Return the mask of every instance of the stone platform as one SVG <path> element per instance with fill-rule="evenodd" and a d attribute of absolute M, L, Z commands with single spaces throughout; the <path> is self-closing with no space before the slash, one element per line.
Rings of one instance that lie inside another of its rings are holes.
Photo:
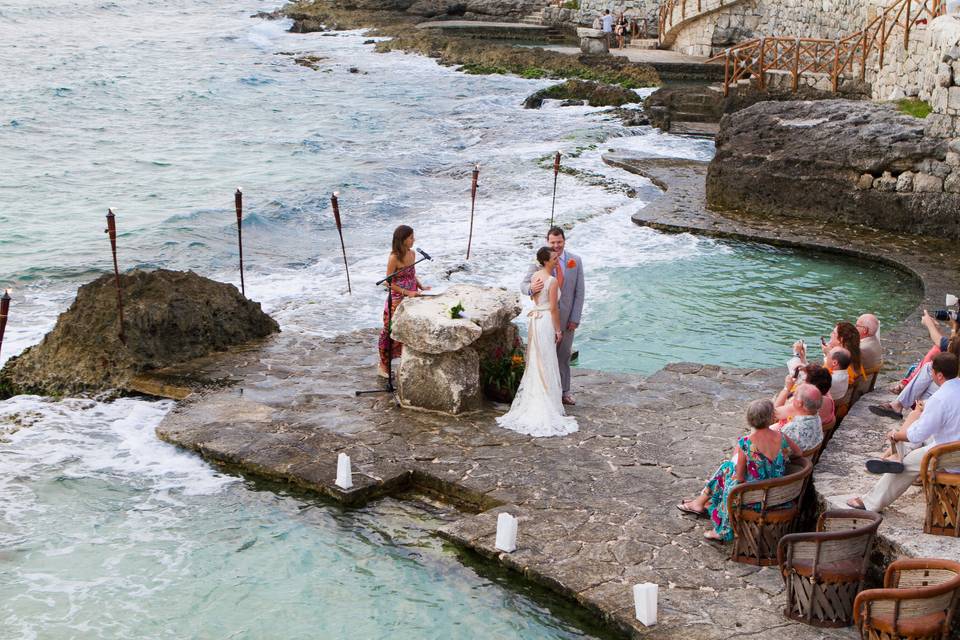
<path fill-rule="evenodd" d="M 440 535 L 492 558 L 583 605 L 624 636 L 659 638 L 724 638 L 778 628 L 778 638 L 853 637 L 846 631 L 822 632 L 781 618 L 783 584 L 776 570 L 736 564 L 700 537 L 706 522 L 681 515 L 674 506 L 679 499 L 694 495 L 743 431 L 745 402 L 768 395 L 781 383 L 781 371 L 729 370 L 693 364 L 675 364 L 648 378 L 573 370 L 580 432 L 561 438 L 535 439 L 496 427 L 493 419 L 508 407 L 487 404 L 481 411 L 456 418 L 398 409 L 388 394 L 354 397 L 354 390 L 375 387 L 375 330 L 324 341 L 283 333 L 261 348 L 200 361 L 167 376 L 182 374 L 233 383 L 229 387 L 197 394 L 179 405 L 156 430 L 161 438 L 251 473 L 293 483 L 353 504 L 407 488 L 438 494 L 466 508 L 465 517 L 444 529 Z M 648 630 L 634 619 L 631 586 L 641 581 L 661 584 L 660 624 Z M 519 549 L 511 555 L 493 550 L 496 514 L 505 509 L 520 517 Z M 354 489 L 344 493 L 334 485 L 338 452 L 346 452 L 354 462 Z M 731 614 L 750 611 L 733 623 Z"/>
<path fill-rule="evenodd" d="M 694 496 L 745 429 L 743 415 L 747 401 L 771 395 L 782 383 L 782 370 L 734 370 L 696 364 L 674 364 L 649 377 L 573 370 L 580 432 L 559 438 L 535 439 L 498 428 L 493 419 L 508 407 L 486 403 L 480 411 L 455 418 L 398 409 L 388 394 L 354 397 L 354 389 L 376 388 L 376 331 L 368 330 L 326 341 L 285 332 L 259 347 L 195 361 L 160 377 L 171 384 L 208 379 L 218 384 L 183 401 L 157 428 L 159 437 L 245 471 L 300 485 L 352 505 L 409 488 L 441 496 L 465 509 L 463 517 L 440 532 L 447 539 L 474 550 L 581 604 L 614 630 L 627 637 L 711 639 L 759 635 L 781 639 L 854 638 L 852 630 L 820 630 L 783 619 L 783 583 L 776 569 L 739 565 L 700 537 L 707 522 L 682 515 L 673 506 L 682 498 Z M 633 217 L 637 223 L 677 232 L 686 231 L 869 256 L 900 265 L 925 283 L 925 305 L 937 306 L 952 288 L 959 264 L 943 242 L 855 229 L 713 214 L 702 207 L 703 163 L 607 156 L 607 162 L 648 176 L 667 193 Z M 861 459 L 881 442 L 876 436 L 889 426 L 863 412 L 873 399 L 868 395 L 843 423 L 816 471 L 815 484 L 830 497 L 860 492 L 866 481 Z M 959 556 L 959 541 L 923 535 L 913 499 L 908 495 L 881 527 L 879 547 L 887 554 Z M 926 349 L 927 338 L 913 315 L 904 325 L 883 333 L 890 372 Z M 634 619 L 631 584 L 656 581 L 660 587 L 660 624 L 648 629 Z M 504 509 L 520 517 L 519 549 L 511 555 L 493 549 L 496 515 Z M 333 485 L 340 451 L 354 460 L 354 488 L 345 493 Z"/>

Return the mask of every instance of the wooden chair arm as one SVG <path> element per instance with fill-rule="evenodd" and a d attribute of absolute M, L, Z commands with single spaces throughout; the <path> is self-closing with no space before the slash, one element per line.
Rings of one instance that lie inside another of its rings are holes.
<path fill-rule="evenodd" d="M 921 481 L 925 488 L 934 480 L 936 476 L 939 459 L 949 454 L 960 453 L 960 441 L 938 445 L 931 448 L 927 451 L 922 459 L 920 467 L 920 475 Z"/>
<path fill-rule="evenodd" d="M 953 589 L 960 588 L 960 562 L 941 559 L 919 558 L 898 559 L 887 567 L 884 577 L 884 589 L 897 589 L 902 593 L 910 593 L 930 589 L 939 589 L 940 591 L 923 596 L 928 597 Z M 952 571 L 955 576 L 936 585 L 903 589 L 899 588 L 900 580 L 906 575 L 929 571 Z"/>

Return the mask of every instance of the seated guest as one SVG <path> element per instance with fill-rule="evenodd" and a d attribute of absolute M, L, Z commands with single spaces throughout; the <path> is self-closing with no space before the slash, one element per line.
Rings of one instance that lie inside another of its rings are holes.
<path fill-rule="evenodd" d="M 705 531 L 704 538 L 727 541 L 733 538 L 727 507 L 728 494 L 732 487 L 740 483 L 782 477 L 785 473 L 787 461 L 792 457 L 801 457 L 802 450 L 785 435 L 771 430 L 767 427 L 773 420 L 773 403 L 769 400 L 757 400 L 750 403 L 747 410 L 747 422 L 751 429 L 749 434 L 738 439 L 733 459 L 722 463 L 698 497 L 692 500 L 682 502 L 676 506 L 683 512 L 710 518 L 713 523 L 713 529 Z"/>
<path fill-rule="evenodd" d="M 851 357 L 849 351 L 841 347 L 835 347 L 825 359 L 825 367 L 831 374 L 832 383 L 830 390 L 830 395 L 835 401 L 839 401 L 843 399 L 847 393 L 850 384 L 849 377 L 849 369 L 851 365 Z"/>
<path fill-rule="evenodd" d="M 783 425 L 774 425 L 772 429 L 783 433 L 803 451 L 807 451 L 821 444 L 823 437 L 823 431 L 819 412 L 822 402 L 821 392 L 811 384 L 805 383 L 798 386 L 791 400 L 792 407 L 790 412 L 794 415 Z"/>
<path fill-rule="evenodd" d="M 855 325 L 860 337 L 860 347 L 863 369 L 871 374 L 879 370 L 882 366 L 883 356 L 882 346 L 878 337 L 879 322 L 874 314 L 863 314 L 857 320 Z"/>
<path fill-rule="evenodd" d="M 850 385 L 849 376 L 849 369 L 851 365 L 851 354 L 844 347 L 834 346 L 824 358 L 824 367 L 832 374 L 832 382 L 830 388 L 830 395 L 835 402 L 841 400 L 846 394 Z M 794 351 L 799 359 L 801 367 L 808 367 L 805 348 L 801 342 L 796 342 L 794 346 Z"/>
<path fill-rule="evenodd" d="M 937 320 L 924 309 L 922 313 L 921 323 L 928 331 L 933 345 L 919 363 L 910 367 L 905 378 L 889 389 L 893 393 L 899 394 L 906 386 L 920 371 L 923 366 L 929 362 L 939 353 L 947 351 L 949 337 L 943 335 Z M 950 320 L 951 333 L 950 337 L 960 334 L 960 323 L 956 320 Z"/>
<path fill-rule="evenodd" d="M 853 386 L 862 378 L 866 376 L 862 362 L 859 333 L 855 326 L 847 322 L 838 322 L 831 334 L 831 341 L 822 347 L 824 355 L 824 365 L 829 367 L 827 361 L 828 357 L 837 346 L 843 347 L 849 353 L 850 363 L 847 368 L 848 378 L 848 386 Z"/>
<path fill-rule="evenodd" d="M 933 378 L 932 363 L 928 362 L 921 367 L 918 372 L 906 385 L 900 393 L 895 401 L 872 406 L 868 409 L 876 415 L 898 419 L 902 417 L 903 408 L 912 408 L 917 402 L 928 399 L 940 388 Z M 949 341 L 946 352 L 960 357 L 960 335 L 954 335 Z"/>
<path fill-rule="evenodd" d="M 781 426 L 785 425 L 796 413 L 792 402 L 787 402 L 793 395 L 801 382 L 811 384 L 820 391 L 822 400 L 819 416 L 824 430 L 831 428 L 835 423 L 835 400 L 828 394 L 832 384 L 832 375 L 827 369 L 816 363 L 812 363 L 801 368 L 797 378 L 791 375 L 786 376 L 784 387 L 774 399 L 775 417 Z"/>
<path fill-rule="evenodd" d="M 940 388 L 931 398 L 917 407 L 907 418 L 900 429 L 891 431 L 887 436 L 895 443 L 897 455 L 903 460 L 868 460 L 867 471 L 885 474 L 867 495 L 850 499 L 847 503 L 851 507 L 879 512 L 892 503 L 909 488 L 919 475 L 921 461 L 929 449 L 936 445 L 960 441 L 960 382 L 957 378 L 959 362 L 956 354 L 942 353 L 934 357 L 932 364 L 933 376 Z"/>

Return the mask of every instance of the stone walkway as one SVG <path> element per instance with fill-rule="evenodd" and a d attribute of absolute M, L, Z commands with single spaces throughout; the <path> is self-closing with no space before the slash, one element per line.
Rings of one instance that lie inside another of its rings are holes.
<path fill-rule="evenodd" d="M 713 639 L 759 635 L 781 639 L 854 638 L 851 630 L 820 630 L 783 619 L 783 585 L 776 568 L 760 569 L 728 561 L 726 554 L 701 540 L 706 522 L 683 516 L 673 507 L 679 499 L 694 495 L 744 431 L 743 411 L 749 400 L 770 395 L 783 382 L 781 370 L 735 370 L 695 364 L 674 364 L 649 377 L 573 370 L 580 432 L 562 438 L 534 439 L 498 428 L 493 419 L 507 407 L 487 404 L 482 411 L 457 418 L 397 409 L 388 394 L 354 397 L 354 390 L 376 387 L 376 331 L 368 330 L 326 341 L 287 332 L 258 347 L 204 359 L 165 373 L 163 381 L 183 385 L 206 379 L 217 383 L 181 403 L 158 428 L 159 437 L 245 471 L 296 484 L 354 504 L 406 488 L 438 494 L 465 507 L 464 517 L 440 533 L 578 602 L 626 637 Z M 637 222 L 670 231 L 692 231 L 727 237 L 762 238 L 773 243 L 869 253 L 907 265 L 927 281 L 927 304 L 933 306 L 952 285 L 957 260 L 938 243 L 862 230 L 778 226 L 777 222 L 721 217 L 702 209 L 703 164 L 608 156 L 608 162 L 644 174 L 668 189 L 666 195 L 634 216 Z M 859 467 L 848 464 L 875 442 L 852 414 L 825 454 L 816 478 L 838 494 L 860 481 Z M 655 581 L 661 588 L 659 625 L 648 630 L 634 619 L 631 585 Z M 520 517 L 520 546 L 514 554 L 499 554 L 493 547 L 496 515 L 504 509 Z M 913 318 L 887 335 L 886 347 L 918 353 L 925 344 Z M 339 452 L 347 452 L 354 462 L 354 489 L 344 493 L 333 485 Z M 919 521 L 904 522 L 903 533 L 919 539 Z M 854 480 L 843 476 L 851 468 Z"/>

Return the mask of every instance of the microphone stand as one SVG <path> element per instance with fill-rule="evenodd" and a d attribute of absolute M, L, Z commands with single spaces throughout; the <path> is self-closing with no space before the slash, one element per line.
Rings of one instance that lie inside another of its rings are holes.
<path fill-rule="evenodd" d="M 421 252 L 422 257 L 408 267 L 402 267 L 374 284 L 379 287 L 382 283 L 387 283 L 387 299 L 386 306 L 388 315 L 387 326 L 387 347 L 388 351 L 387 368 L 388 375 L 385 388 L 381 389 L 365 390 L 359 390 L 355 391 L 355 396 L 378 393 L 388 393 L 395 394 L 397 389 L 394 385 L 393 380 L 392 356 L 394 341 L 392 337 L 393 303 L 392 305 L 392 284 L 395 277 L 404 270 L 412 268 L 417 264 L 426 260 L 432 260 L 431 257 Z M 399 400 L 394 396 L 395 404 L 399 406 Z"/>

